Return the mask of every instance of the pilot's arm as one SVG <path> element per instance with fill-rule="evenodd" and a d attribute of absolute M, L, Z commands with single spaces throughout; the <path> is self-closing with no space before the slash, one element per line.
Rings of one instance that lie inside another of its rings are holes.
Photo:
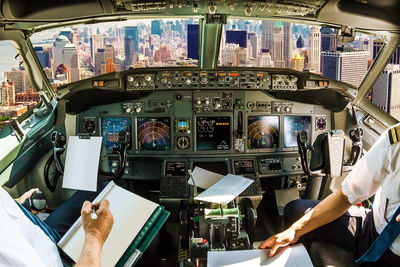
<path fill-rule="evenodd" d="M 102 200 L 101 202 L 93 204 L 88 201 L 85 201 L 82 207 L 81 214 L 83 227 L 85 232 L 85 241 L 80 257 L 77 262 L 75 266 L 101 266 L 101 254 L 103 245 L 107 238 L 112 228 L 114 221 L 113 216 L 110 212 L 109 207 L 109 202 L 106 200 Z M 92 208 L 95 208 L 97 217 L 96 219 L 92 219 Z"/>
<path fill-rule="evenodd" d="M 278 248 L 296 243 L 301 236 L 321 226 L 333 221 L 345 213 L 352 205 L 367 199 L 376 193 L 382 181 L 391 170 L 389 158 L 392 153 L 387 130 L 377 141 L 364 157 L 362 157 L 351 172 L 342 183 L 342 188 L 330 195 L 322 201 L 314 208 L 303 216 L 286 230 L 269 238 L 261 244 L 259 248 L 270 248 L 270 257 L 274 256 Z M 396 219 L 400 222 L 400 215 Z"/>

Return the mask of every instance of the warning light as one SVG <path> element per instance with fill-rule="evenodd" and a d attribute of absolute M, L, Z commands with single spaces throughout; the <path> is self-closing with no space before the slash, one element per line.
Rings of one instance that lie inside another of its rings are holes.
<path fill-rule="evenodd" d="M 203 238 L 202 243 L 205 244 L 207 243 L 207 239 Z"/>
<path fill-rule="evenodd" d="M 324 83 L 324 81 L 319 81 L 319 87 L 323 87 Z"/>
<path fill-rule="evenodd" d="M 229 76 L 234 77 L 238 77 L 239 75 L 239 73 L 229 73 Z"/>
<path fill-rule="evenodd" d="M 257 77 L 264 77 L 264 74 L 263 73 L 259 73 L 258 72 Z"/>
<path fill-rule="evenodd" d="M 100 87 L 104 86 L 104 81 L 98 81 L 98 83 Z"/>
<path fill-rule="evenodd" d="M 222 76 L 222 77 L 226 76 L 226 73 L 222 72 L 218 73 L 217 72 L 217 76 Z"/>

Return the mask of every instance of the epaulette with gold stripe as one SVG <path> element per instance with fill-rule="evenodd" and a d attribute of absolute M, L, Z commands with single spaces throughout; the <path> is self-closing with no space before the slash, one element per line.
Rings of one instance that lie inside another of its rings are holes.
<path fill-rule="evenodd" d="M 400 126 L 395 126 L 391 128 L 390 128 L 388 132 L 389 138 L 390 143 L 393 144 L 399 142 L 400 142 Z"/>

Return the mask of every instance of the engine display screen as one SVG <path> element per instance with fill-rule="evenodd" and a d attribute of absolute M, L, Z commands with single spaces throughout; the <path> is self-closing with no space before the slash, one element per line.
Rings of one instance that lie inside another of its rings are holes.
<path fill-rule="evenodd" d="M 186 162 L 166 162 L 165 167 L 165 176 L 167 177 L 186 176 Z"/>
<path fill-rule="evenodd" d="M 248 149 L 256 149 L 273 148 L 277 148 L 279 145 L 279 116 L 248 116 Z"/>
<path fill-rule="evenodd" d="M 137 140 L 138 150 L 145 151 L 169 151 L 171 147 L 171 143 L 170 132 L 171 121 L 169 117 L 148 118 L 141 117 L 137 117 Z"/>
<path fill-rule="evenodd" d="M 103 142 L 107 150 L 113 150 L 113 148 L 117 148 L 119 147 L 118 136 L 119 132 L 124 131 L 128 132 L 129 134 L 129 144 L 131 143 L 130 139 L 132 135 L 132 130 L 131 132 L 132 127 L 132 123 L 130 118 L 116 117 L 109 117 L 107 118 L 101 118 L 101 134 L 103 138 Z"/>
<path fill-rule="evenodd" d="M 290 116 L 284 116 L 284 147 L 297 147 L 297 135 L 300 131 L 304 130 L 307 132 L 308 140 L 309 145 L 311 143 L 312 123 L 311 116 L 296 116 L 292 115 Z"/>
<path fill-rule="evenodd" d="M 197 151 L 216 150 L 231 150 L 231 118 L 226 116 L 222 117 L 197 117 L 196 122 Z"/>
<path fill-rule="evenodd" d="M 254 174 L 255 174 L 254 164 L 252 160 L 235 160 L 234 163 L 234 170 L 235 174 L 239 175 Z"/>

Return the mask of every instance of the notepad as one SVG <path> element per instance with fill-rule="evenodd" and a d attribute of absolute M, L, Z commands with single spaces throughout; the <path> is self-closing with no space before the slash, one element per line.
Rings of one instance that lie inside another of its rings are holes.
<path fill-rule="evenodd" d="M 130 192 L 110 182 L 107 186 L 98 196 L 93 203 L 106 199 L 110 202 L 110 211 L 114 217 L 114 223 L 111 232 L 104 245 L 101 260 L 102 267 L 113 266 L 130 266 L 135 263 L 150 243 L 170 214 L 162 207 L 155 203 Z M 81 216 L 63 237 L 58 244 L 75 262 L 79 259 L 84 243 L 85 234 L 82 225 Z"/>
<path fill-rule="evenodd" d="M 63 179 L 62 187 L 65 188 L 90 191 L 96 191 L 97 186 L 98 170 L 101 149 L 102 141 L 102 137 L 94 137 L 81 138 L 77 136 L 70 136 L 68 141 Z"/>

